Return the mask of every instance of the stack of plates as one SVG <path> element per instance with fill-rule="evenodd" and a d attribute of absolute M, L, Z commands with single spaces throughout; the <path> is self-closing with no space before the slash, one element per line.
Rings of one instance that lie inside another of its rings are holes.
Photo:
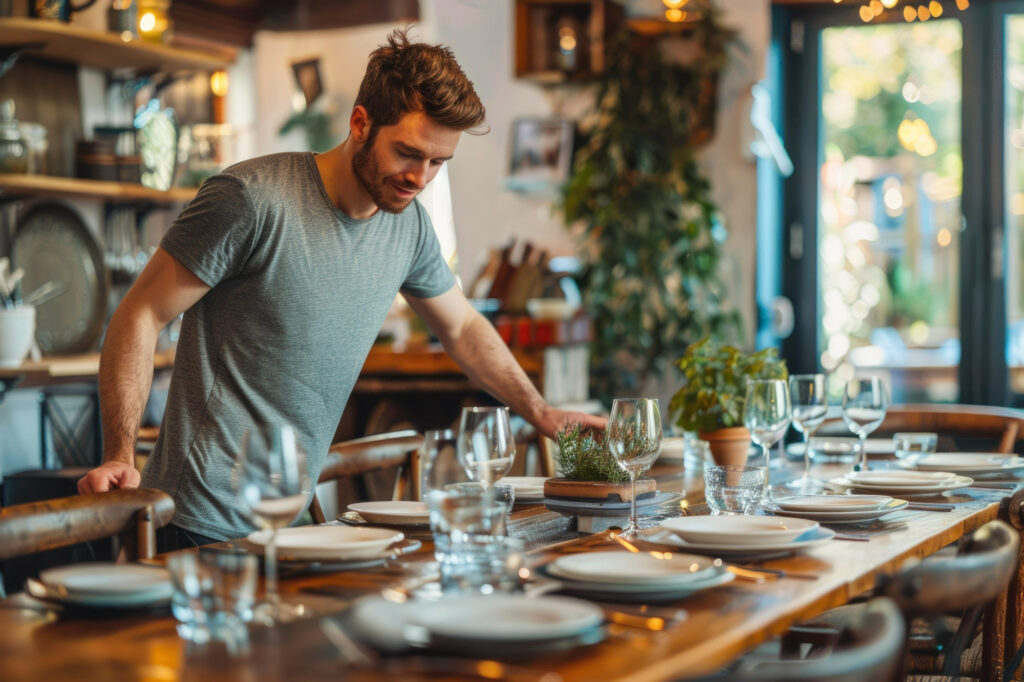
<path fill-rule="evenodd" d="M 725 557 L 786 553 L 804 550 L 819 545 L 832 539 L 836 533 L 820 526 L 816 521 L 795 518 L 787 519 L 765 516 L 689 516 L 662 520 L 660 526 L 645 534 L 644 540 L 668 546 Z"/>
<path fill-rule="evenodd" d="M 699 591 L 732 581 L 733 575 L 706 557 L 687 554 L 604 551 L 577 554 L 560 557 L 545 567 L 547 574 L 563 582 L 563 591 L 586 596 L 624 601 L 641 601 L 679 599 Z"/>
<path fill-rule="evenodd" d="M 877 519 L 889 513 L 903 509 L 908 505 L 907 501 L 881 495 L 805 495 L 776 498 L 777 509 L 773 509 L 774 514 L 814 520 L 824 523 L 852 523 Z"/>
<path fill-rule="evenodd" d="M 507 476 L 499 479 L 498 483 L 506 484 L 513 486 L 515 497 L 515 503 L 528 502 L 541 502 L 544 497 L 544 483 L 548 477 Z"/>
<path fill-rule="evenodd" d="M 356 636 L 383 651 L 397 652 L 413 647 L 434 649 L 461 654 L 471 651 L 473 655 L 505 659 L 551 652 L 597 642 L 603 639 L 603 612 L 599 606 L 568 597 L 546 596 L 530 598 L 521 595 L 496 594 L 490 595 L 447 596 L 439 602 L 390 602 L 378 597 L 360 599 L 352 609 L 350 623 Z"/>
<path fill-rule="evenodd" d="M 403 501 L 375 501 L 355 503 L 348 505 L 347 510 L 358 513 L 368 523 L 374 523 L 405 526 L 424 526 L 429 525 L 429 509 L 426 502 Z"/>
<path fill-rule="evenodd" d="M 395 543 L 401 542 L 405 536 L 400 532 L 383 528 L 324 525 L 285 528 L 278 531 L 275 545 L 282 560 L 321 561 L 349 561 L 385 558 L 387 549 Z M 246 540 L 262 547 L 266 545 L 270 536 L 270 530 L 251 533 Z"/>
<path fill-rule="evenodd" d="M 916 497 L 937 495 L 947 491 L 968 487 L 973 483 L 973 479 L 952 472 L 940 471 L 920 471 L 879 470 L 852 472 L 843 477 L 830 480 L 829 486 L 841 491 L 858 490 L 878 494 L 896 494 Z"/>
<path fill-rule="evenodd" d="M 1014 475 L 1024 470 L 1024 458 L 1015 455 L 986 452 L 961 452 L 957 453 L 940 453 L 899 460 L 899 466 L 905 469 L 932 472 L 936 471 L 953 473 L 964 476 L 985 476 Z"/>
<path fill-rule="evenodd" d="M 134 564 L 84 563 L 42 571 L 38 581 L 29 581 L 28 590 L 32 596 L 72 605 L 99 608 L 136 608 L 165 605 L 169 603 L 173 590 L 170 574 L 165 568 Z"/>

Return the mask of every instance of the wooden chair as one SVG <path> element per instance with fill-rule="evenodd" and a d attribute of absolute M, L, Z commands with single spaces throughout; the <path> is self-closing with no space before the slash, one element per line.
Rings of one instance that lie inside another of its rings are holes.
<path fill-rule="evenodd" d="M 1019 536 L 1015 530 L 1002 521 L 992 521 L 963 540 L 958 554 L 908 562 L 895 574 L 879 581 L 874 595 L 888 597 L 899 607 L 908 622 L 915 617 L 938 618 L 955 611 L 965 610 L 953 639 L 944 647 L 941 675 L 951 677 L 959 676 L 962 655 L 975 637 L 981 619 L 985 616 L 983 644 L 986 652 L 985 665 L 989 667 L 1002 667 L 1002 650 L 996 651 L 1002 645 L 1004 624 L 998 605 L 1005 595 L 1019 558 Z M 851 605 L 830 610 L 808 623 L 793 627 L 783 638 L 783 655 L 792 654 L 805 642 L 817 647 L 827 643 L 852 612 L 858 611 L 864 605 Z"/>
<path fill-rule="evenodd" d="M 706 680 L 725 679 L 740 682 L 878 682 L 894 679 L 899 668 L 905 630 L 903 617 L 895 603 L 886 598 L 875 598 L 862 609 L 847 612 L 837 628 L 835 647 L 827 658 L 763 661 L 744 663 L 723 675 Z"/>
<path fill-rule="evenodd" d="M 0 509 L 0 560 L 3 560 L 117 535 L 124 536 L 130 559 L 151 558 L 156 552 L 155 530 L 170 522 L 175 510 L 173 499 L 165 492 L 149 489 L 125 489 L 96 494 L 81 495 L 16 505 Z"/>
<path fill-rule="evenodd" d="M 1018 441 L 1024 439 L 1024 411 L 1010 408 L 974 405 L 900 404 L 889 406 L 884 421 L 872 436 L 902 432 L 936 432 L 942 439 L 946 439 L 947 447 L 979 448 L 968 443 L 983 442 L 984 448 L 1003 453 L 1013 453 Z M 841 422 L 834 422 L 821 429 L 820 435 L 833 434 L 842 429 Z"/>
<path fill-rule="evenodd" d="M 365 479 L 366 475 L 383 470 L 397 467 L 392 499 L 401 500 L 409 490 L 413 499 L 419 499 L 421 478 L 419 453 L 423 443 L 423 436 L 415 430 L 403 430 L 339 442 L 330 447 L 318 483 L 329 482 L 344 478 L 353 478 L 362 499 L 368 499 L 369 493 Z M 323 523 L 327 520 L 315 493 L 309 509 L 314 523 Z"/>

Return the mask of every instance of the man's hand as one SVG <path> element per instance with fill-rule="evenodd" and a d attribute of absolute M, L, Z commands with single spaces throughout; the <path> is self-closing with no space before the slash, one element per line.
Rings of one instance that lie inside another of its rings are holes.
<path fill-rule="evenodd" d="M 141 477 L 137 469 L 132 465 L 119 461 L 109 461 L 94 469 L 78 481 L 78 488 L 79 494 L 84 494 L 106 492 L 113 489 L 120 489 L 137 488 L 140 484 Z"/>
<path fill-rule="evenodd" d="M 584 413 L 548 408 L 541 416 L 534 425 L 542 434 L 553 440 L 557 440 L 557 433 L 567 426 L 579 423 L 585 428 L 602 431 L 604 430 L 607 422 L 606 418 Z"/>

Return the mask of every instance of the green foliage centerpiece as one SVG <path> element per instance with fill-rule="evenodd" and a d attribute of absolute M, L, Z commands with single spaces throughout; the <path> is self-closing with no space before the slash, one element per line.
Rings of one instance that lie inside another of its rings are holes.
<path fill-rule="evenodd" d="M 545 483 L 545 497 L 569 499 L 607 500 L 630 501 L 629 475 L 616 461 L 608 448 L 602 433 L 585 428 L 580 424 L 573 424 L 566 427 L 558 433 L 555 455 L 557 466 L 562 476 L 558 478 L 548 479 Z M 637 499 L 653 496 L 656 486 L 652 479 L 637 479 Z"/>
<path fill-rule="evenodd" d="M 671 399 L 670 414 L 677 415 L 676 424 L 685 430 L 698 432 L 701 439 L 709 442 L 716 461 L 721 464 L 741 464 L 745 462 L 751 434 L 743 427 L 743 414 L 747 382 L 751 380 L 787 379 L 788 373 L 785 362 L 779 359 L 777 350 L 771 347 L 752 354 L 746 354 L 733 347 L 715 344 L 712 340 L 706 338 L 687 348 L 677 365 L 683 375 L 685 383 Z M 732 444 L 734 450 L 721 443 Z"/>
<path fill-rule="evenodd" d="M 687 344 L 708 334 L 724 339 L 741 333 L 739 315 L 729 307 L 727 291 L 718 274 L 722 247 L 727 235 L 711 196 L 711 190 L 695 159 L 696 144 L 711 137 L 717 78 L 727 63 L 726 48 L 735 32 L 720 25 L 713 5 L 691 29 L 688 42 L 695 44 L 697 56 L 684 63 L 665 57 L 661 40 L 625 34 L 611 50 L 616 56 L 596 78 L 595 107 L 579 124 L 586 143 L 577 151 L 570 178 L 562 193 L 565 224 L 582 228 L 580 283 L 587 311 L 596 325 L 591 348 L 595 394 L 603 397 L 635 391 L 651 372 L 666 370 Z"/>

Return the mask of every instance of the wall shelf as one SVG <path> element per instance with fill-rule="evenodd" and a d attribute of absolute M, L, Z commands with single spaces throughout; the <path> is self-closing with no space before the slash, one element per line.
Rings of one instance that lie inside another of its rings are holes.
<path fill-rule="evenodd" d="M 96 31 L 56 21 L 38 19 L 3 17 L 0 21 L 0 48 L 8 48 L 29 43 L 44 43 L 44 48 L 28 50 L 26 54 L 56 61 L 61 61 L 104 70 L 172 71 L 185 70 L 212 71 L 224 68 L 233 61 L 234 53 L 231 49 L 215 54 L 143 42 L 137 39 L 126 42 L 116 33 Z"/>
<path fill-rule="evenodd" d="M 196 195 L 197 188 L 173 188 L 168 191 L 155 190 L 138 184 L 38 175 L 14 174 L 0 174 L 0 196 L 7 198 L 14 197 L 30 196 L 71 199 L 94 199 L 115 203 L 138 204 L 171 204 L 188 202 Z"/>

